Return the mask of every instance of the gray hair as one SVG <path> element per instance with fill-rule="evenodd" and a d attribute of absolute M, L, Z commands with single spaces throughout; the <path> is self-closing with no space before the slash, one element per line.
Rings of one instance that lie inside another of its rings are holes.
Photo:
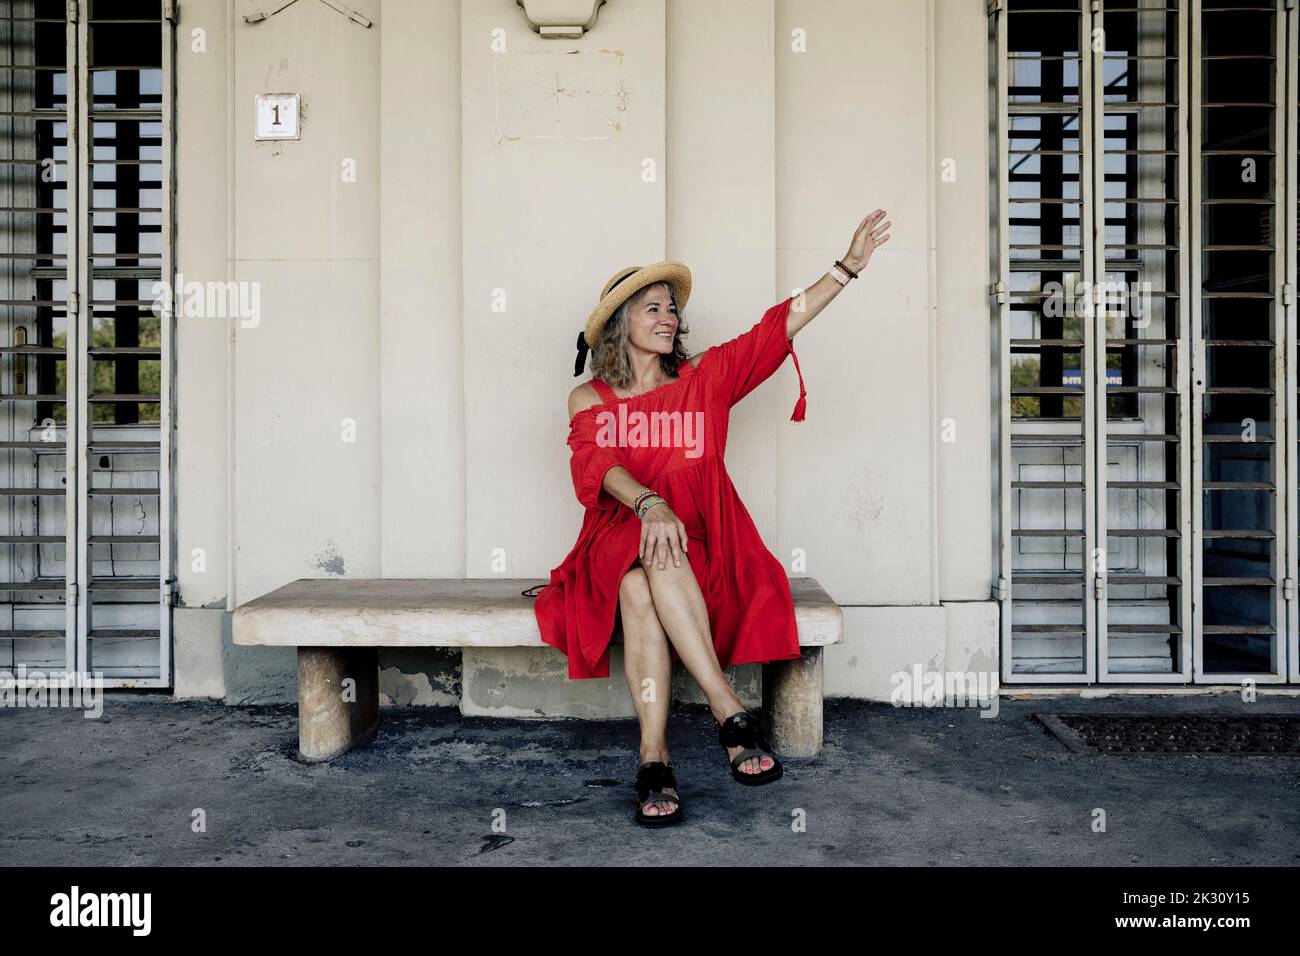
<path fill-rule="evenodd" d="M 637 291 L 618 307 L 604 326 L 592 351 L 591 367 L 593 376 L 615 387 L 626 388 L 633 384 L 633 374 L 628 341 L 629 313 L 655 285 L 663 285 L 668 291 L 674 307 L 677 305 L 675 291 L 669 282 L 652 283 Z M 690 357 L 682 341 L 682 336 L 690 332 L 679 312 L 678 324 L 671 353 L 660 356 L 661 369 L 668 378 L 676 375 L 679 364 Z"/>

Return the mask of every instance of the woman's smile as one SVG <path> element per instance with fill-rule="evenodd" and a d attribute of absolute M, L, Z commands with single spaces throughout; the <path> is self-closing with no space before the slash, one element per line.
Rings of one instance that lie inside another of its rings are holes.
<path fill-rule="evenodd" d="M 655 340 L 653 350 L 659 352 L 672 352 L 677 331 L 677 323 L 670 321 L 659 321 L 648 330 L 649 337 Z"/>

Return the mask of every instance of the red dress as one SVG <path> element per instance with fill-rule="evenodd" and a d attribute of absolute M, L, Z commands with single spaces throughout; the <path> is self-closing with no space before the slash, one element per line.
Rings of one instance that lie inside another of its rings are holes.
<path fill-rule="evenodd" d="M 660 494 L 687 529 L 687 555 L 706 602 L 713 643 L 721 666 L 796 658 L 800 653 L 790 587 L 784 567 L 765 547 L 726 470 L 724 456 L 730 408 L 770 376 L 794 350 L 785 332 L 791 298 L 770 308 L 752 329 L 703 353 L 695 362 L 679 364 L 679 377 L 642 395 L 621 400 L 603 380 L 591 380 L 603 401 L 578 413 L 570 422 L 571 471 L 577 497 L 587 508 L 576 544 L 536 597 L 535 612 L 543 641 L 567 654 L 569 679 L 609 677 L 609 647 L 613 635 L 621 580 L 638 557 L 642 524 L 630 508 L 613 498 L 602 486 L 606 471 L 619 464 L 640 482 Z M 791 420 L 803 420 L 805 390 L 800 372 L 800 396 Z"/>

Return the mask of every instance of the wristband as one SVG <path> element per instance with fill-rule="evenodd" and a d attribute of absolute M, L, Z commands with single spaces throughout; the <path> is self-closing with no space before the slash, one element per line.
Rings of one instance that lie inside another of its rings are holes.
<path fill-rule="evenodd" d="M 640 504 L 636 510 L 636 517 L 643 518 L 648 511 L 659 504 L 666 503 L 664 499 L 656 495 L 649 498 Z"/>
<path fill-rule="evenodd" d="M 636 509 L 636 515 L 639 519 L 644 517 L 647 512 L 659 504 L 666 504 L 665 499 L 657 495 L 652 495 L 638 505 Z"/>
<path fill-rule="evenodd" d="M 841 271 L 838 265 L 833 265 L 828 271 L 831 276 L 844 288 L 850 280 L 850 277 L 845 273 Z"/>

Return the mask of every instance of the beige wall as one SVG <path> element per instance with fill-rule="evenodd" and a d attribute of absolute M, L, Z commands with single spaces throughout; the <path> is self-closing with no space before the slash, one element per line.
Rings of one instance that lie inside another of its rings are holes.
<path fill-rule="evenodd" d="M 234 72 L 234 278 L 261 283 L 262 322 L 255 328 L 234 327 L 235 601 L 242 602 L 287 579 L 334 571 L 354 577 L 377 576 L 380 566 L 379 214 L 379 30 L 365 30 L 317 2 L 292 8 L 253 28 L 237 21 Z M 257 92 L 301 92 L 304 106 L 301 143 L 255 142 L 249 132 L 250 107 Z M 355 441 L 345 441 L 345 421 L 355 423 Z M 356 181 L 345 181 L 345 163 L 355 163 Z"/>
<path fill-rule="evenodd" d="M 226 351 L 232 328 L 223 319 L 177 318 L 176 341 L 176 521 L 178 529 L 178 571 L 186 605 L 225 604 L 228 591 L 229 554 L 226 523 L 230 470 L 226 444 L 228 431 L 227 380 L 230 368 Z M 183 225 L 176 233 L 177 269 L 194 277 L 226 279 L 229 264 L 230 218 L 228 180 L 231 168 L 226 120 L 228 59 L 233 53 L 225 3 L 211 3 L 203 11 L 190 4 L 178 25 L 178 70 L 176 122 L 177 221 Z M 207 51 L 199 54 L 190 50 L 190 31 L 201 30 Z"/>
<path fill-rule="evenodd" d="M 624 265 L 671 257 L 688 262 L 697 283 L 686 315 L 695 352 L 751 327 L 766 307 L 811 282 L 843 251 L 866 211 L 884 206 L 895 222 L 894 241 L 795 343 L 808 387 L 808 420 L 788 421 L 798 389 L 792 363 L 737 407 L 728 467 L 772 551 L 788 565 L 795 553 L 846 609 L 846 644 L 829 655 L 832 693 L 887 697 L 889 673 L 917 661 L 958 666 L 984 655 L 990 578 L 986 77 L 983 0 L 610 0 L 583 41 L 540 40 L 513 0 L 351 0 L 376 25 L 367 31 L 320 3 L 300 2 L 255 27 L 241 22 L 252 0 L 200 0 L 182 5 L 178 32 L 179 269 L 261 282 L 262 323 L 257 328 L 183 319 L 178 331 L 178 684 L 212 693 L 205 665 L 220 628 L 182 627 L 185 610 L 224 601 L 229 609 L 300 576 L 543 576 L 568 552 L 581 521 L 568 474 L 564 398 L 573 383 L 573 340 L 610 273 Z M 510 69 L 583 50 L 561 61 L 592 89 L 606 89 L 613 71 L 626 105 L 614 128 L 592 110 L 566 113 L 559 130 L 530 122 Z M 255 92 L 301 92 L 305 104 L 301 143 L 253 143 L 251 108 Z M 195 27 L 208 30 L 208 53 L 186 52 Z M 940 442 L 940 421 L 955 418 L 957 442 Z M 186 565 L 192 547 L 204 547 L 207 571 Z M 940 179 L 943 159 L 955 160 L 957 182 Z M 356 442 L 341 439 L 344 418 L 356 422 Z M 343 163 L 355 160 L 356 182 L 344 182 Z"/>
<path fill-rule="evenodd" d="M 929 398 L 930 295 L 928 285 L 927 202 L 931 163 L 927 140 L 927 5 L 914 0 L 806 2 L 787 0 L 778 5 L 777 61 L 779 279 L 789 289 L 813 282 L 844 250 L 861 217 L 878 206 L 890 210 L 894 236 L 868 269 L 796 342 L 808 391 L 807 423 L 780 428 L 781 522 L 778 543 L 786 553 L 801 547 L 808 555 L 808 573 L 819 578 L 838 601 L 847 604 L 924 604 L 937 599 L 930 585 L 932 480 L 929 461 L 933 444 Z M 795 29 L 806 34 L 807 53 L 789 51 Z"/>
<path fill-rule="evenodd" d="M 697 352 L 749 329 L 771 305 L 786 297 L 776 283 L 776 63 L 773 53 L 774 3 L 770 0 L 727 0 L 705 4 L 669 2 L 669 102 L 668 172 L 669 254 L 693 269 L 692 299 L 684 314 L 690 328 L 691 350 Z M 768 545 L 780 556 L 775 540 L 777 505 L 776 477 L 778 410 L 784 406 L 787 419 L 798 392 L 780 373 L 736 406 L 728 436 L 727 463 L 735 485 Z"/>
<path fill-rule="evenodd" d="M 464 372 L 462 333 L 462 203 L 460 126 L 461 84 L 458 0 L 385 3 L 377 28 L 380 32 L 380 374 L 382 486 L 381 571 L 389 577 L 460 577 L 465 573 L 466 486 Z"/>
<path fill-rule="evenodd" d="M 463 2 L 461 15 L 463 268 L 467 510 L 466 561 L 469 575 L 545 576 L 572 546 L 581 518 L 568 467 L 566 400 L 573 385 L 574 341 L 607 278 L 625 264 L 665 259 L 664 0 L 609 4 L 601 11 L 598 43 L 545 40 L 531 32 L 515 4 Z M 656 176 L 642 177 L 645 162 L 653 163 Z M 557 85 L 568 91 L 561 95 L 545 92 Z"/>

